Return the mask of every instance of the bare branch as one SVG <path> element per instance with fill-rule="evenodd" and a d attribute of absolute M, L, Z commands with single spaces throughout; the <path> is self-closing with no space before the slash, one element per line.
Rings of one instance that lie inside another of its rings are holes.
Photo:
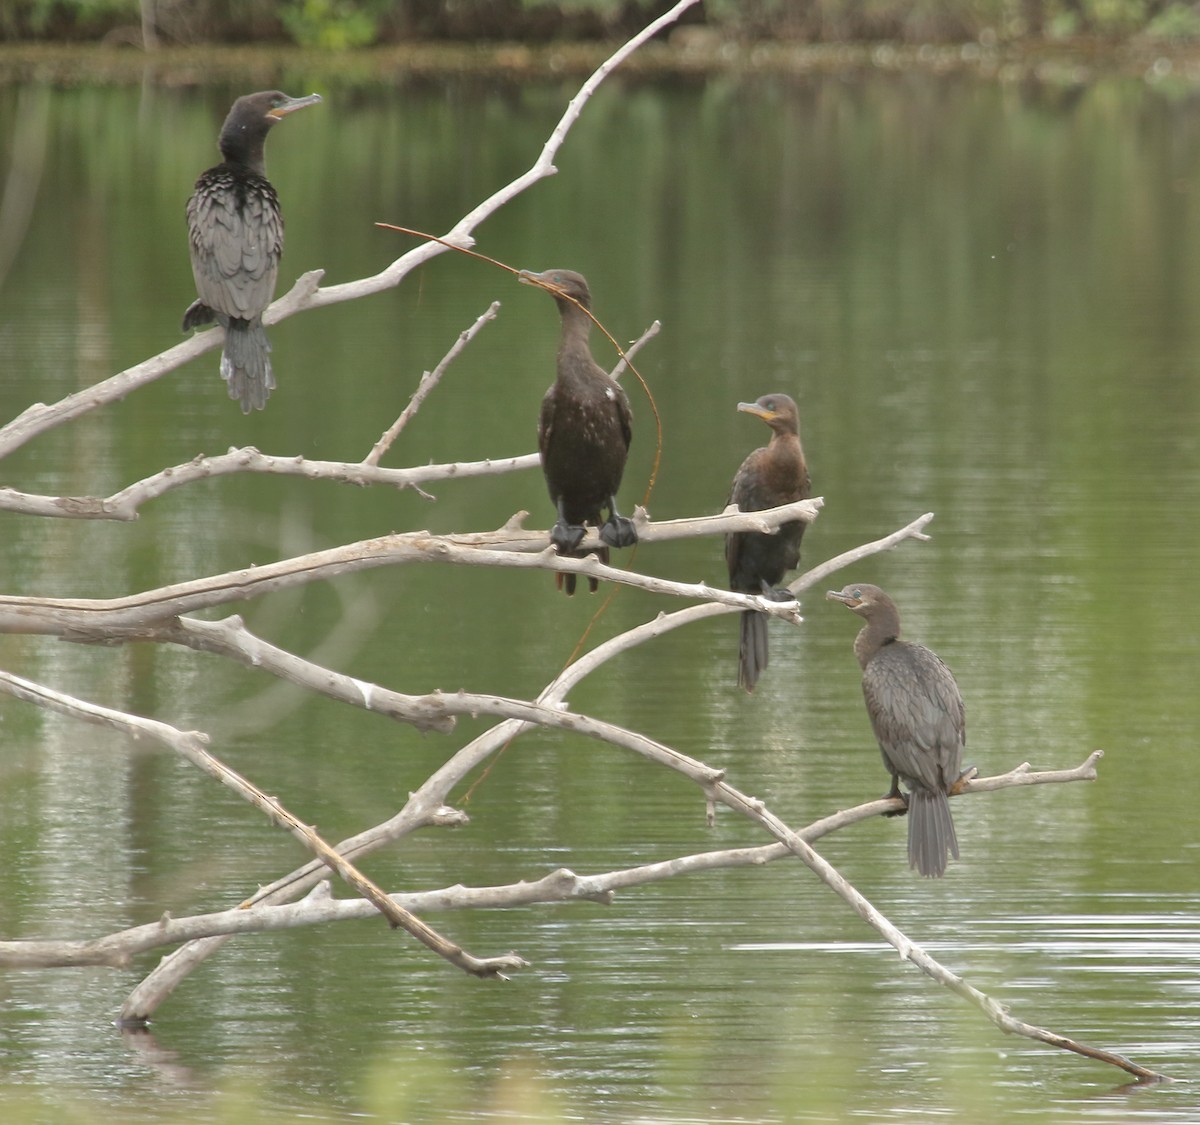
<path fill-rule="evenodd" d="M 700 0 L 682 0 L 632 38 L 600 66 L 574 96 L 533 166 L 527 172 L 493 194 L 461 219 L 444 238 L 442 243 L 427 241 L 403 255 L 377 275 L 322 289 L 318 287 L 324 271 L 314 270 L 302 275 L 288 293 L 274 302 L 262 317 L 266 325 L 275 324 L 301 310 L 326 306 L 384 291 L 399 284 L 411 271 L 454 246 L 470 247 L 474 229 L 494 212 L 534 184 L 555 173 L 554 158 L 584 106 L 605 78 L 641 45 L 677 19 Z M 198 334 L 158 355 L 95 385 L 52 404 L 33 404 L 0 430 L 0 460 L 40 434 L 72 420 L 96 408 L 121 399 L 133 391 L 222 344 L 224 330 L 214 329 Z"/>
<path fill-rule="evenodd" d="M 322 878 L 301 901 L 279 905 L 245 905 L 221 912 L 176 919 L 166 915 L 157 922 L 83 941 L 33 940 L 0 942 L 0 966 L 14 968 L 96 965 L 123 967 L 133 956 L 162 946 L 209 937 L 268 931 L 365 918 L 377 913 L 377 907 L 363 898 L 333 899 L 328 881 Z M 691 854 L 649 864 L 583 876 L 562 867 L 539 879 L 489 887 L 454 886 L 428 891 L 399 893 L 389 896 L 396 904 L 413 913 L 474 909 L 507 909 L 526 905 L 583 901 L 611 904 L 617 891 L 685 875 L 744 866 L 759 866 L 793 856 L 787 843 L 777 843 Z M 1010 773 L 980 780 L 979 791 L 992 791 L 1014 786 L 1094 779 L 1096 753 L 1075 769 L 1037 773 L 1020 767 Z M 815 822 L 795 833 L 808 844 L 830 833 L 881 814 L 892 806 L 892 801 L 871 801 Z"/>
<path fill-rule="evenodd" d="M 475 976 L 501 976 L 525 965 L 515 954 L 485 959 L 476 958 L 435 931 L 416 916 L 390 899 L 381 889 L 353 866 L 348 859 L 329 846 L 314 830 L 257 787 L 206 750 L 207 736 L 195 731 L 185 732 L 160 722 L 88 703 L 0 670 L 0 691 L 49 710 L 122 731 L 135 739 L 148 737 L 175 751 L 267 815 L 270 820 L 303 843 L 388 919 L 393 928 L 402 928 L 440 956 Z"/>
<path fill-rule="evenodd" d="M 330 462 L 295 456 L 282 457 L 263 454 L 253 447 L 232 448 L 224 455 L 197 457 L 188 462 L 164 469 L 107 497 L 65 497 L 26 493 L 0 486 L 0 510 L 54 518 L 136 520 L 142 504 L 198 480 L 243 473 L 253 473 L 301 477 L 364 487 L 375 483 L 401 489 L 449 479 L 466 479 L 534 468 L 540 463 L 537 454 L 470 462 L 418 466 L 400 469 L 381 468 L 360 462 Z"/>
<path fill-rule="evenodd" d="M 567 571 L 600 576 L 616 582 L 676 596 L 721 601 L 733 608 L 758 610 L 795 621 L 796 606 L 706 585 L 674 583 L 602 565 L 592 557 L 581 559 L 559 557 L 548 544 L 548 532 L 525 532 L 511 522 L 499 531 L 437 537 L 425 531 L 394 534 L 114 599 L 65 599 L 0 595 L 0 633 L 45 634 L 74 640 L 111 642 L 138 638 L 182 615 L 381 566 L 418 562 Z M 824 501 L 816 498 L 764 511 L 652 523 L 637 512 L 640 539 L 648 543 L 744 529 L 769 530 L 790 519 L 814 519 Z M 593 529 L 582 544 L 601 544 Z"/>
<path fill-rule="evenodd" d="M 624 351 L 619 361 L 610 373 L 611 378 L 618 381 L 633 359 L 647 342 L 658 334 L 661 329 L 661 321 L 655 320 L 645 332 Z"/>
<path fill-rule="evenodd" d="M 433 370 L 424 372 L 417 389 L 412 396 L 409 403 L 395 422 L 378 441 L 364 460 L 363 465 L 376 466 L 393 443 L 409 420 L 417 411 L 424 400 L 440 381 L 449 364 L 457 357 L 488 322 L 495 319 L 501 302 L 495 301 L 471 326 L 460 334 L 456 342 Z"/>

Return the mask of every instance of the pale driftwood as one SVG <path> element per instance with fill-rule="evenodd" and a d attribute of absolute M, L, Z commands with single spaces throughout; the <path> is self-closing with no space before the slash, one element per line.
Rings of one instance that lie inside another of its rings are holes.
<path fill-rule="evenodd" d="M 263 316 L 264 323 L 270 326 L 298 312 L 355 299 L 395 287 L 414 269 L 455 246 L 470 248 L 475 227 L 534 184 L 556 173 L 553 161 L 587 101 L 608 75 L 641 46 L 675 21 L 700 0 L 681 0 L 622 46 L 594 72 L 575 95 L 531 168 L 475 207 L 444 236 L 442 243 L 427 241 L 401 256 L 377 275 L 321 289 L 322 270 L 314 270 L 302 275 L 287 294 L 275 301 Z M 197 334 L 168 350 L 95 385 L 51 404 L 35 403 L 0 429 L 0 460 L 40 434 L 120 399 L 222 344 L 224 331 L 217 328 Z"/>
<path fill-rule="evenodd" d="M 8 968 L 39 968 L 87 965 L 125 967 L 133 956 L 164 946 L 202 938 L 268 931 L 367 918 L 378 912 L 376 905 L 359 898 L 335 899 L 324 877 L 298 903 L 239 907 L 215 913 L 182 918 L 166 916 L 157 921 L 89 940 L 50 940 L 0 941 L 0 966 Z M 760 866 L 794 855 L 787 843 L 780 843 L 688 854 L 653 863 L 601 873 L 579 874 L 563 867 L 536 880 L 486 887 L 451 886 L 434 890 L 391 894 L 394 903 L 413 913 L 474 909 L 507 909 L 528 905 L 587 901 L 610 904 L 618 891 L 686 875 L 745 866 Z M 979 791 L 993 791 L 1018 785 L 1094 780 L 1098 751 L 1075 769 L 1038 772 L 1021 767 L 1006 774 L 981 780 Z M 891 807 L 892 801 L 872 801 L 821 819 L 794 833 L 808 843 L 838 830 L 878 815 Z"/>
<path fill-rule="evenodd" d="M 146 503 L 199 480 L 235 474 L 263 474 L 296 477 L 358 486 L 379 485 L 402 489 L 448 480 L 468 479 L 536 468 L 540 462 L 537 453 L 512 457 L 391 469 L 358 462 L 332 462 L 296 456 L 267 455 L 252 447 L 240 447 L 215 456 L 199 456 L 187 462 L 167 468 L 106 497 L 45 495 L 22 492 L 10 487 L 0 487 L 0 511 L 55 518 L 136 521 L 140 508 Z"/>
<path fill-rule="evenodd" d="M 376 567 L 418 562 L 550 570 L 599 575 L 612 581 L 675 596 L 721 601 L 732 608 L 755 610 L 795 620 L 796 606 L 704 584 L 674 583 L 599 564 L 595 559 L 560 558 L 550 547 L 548 531 L 523 531 L 511 520 L 503 529 L 494 532 L 438 536 L 425 531 L 399 533 L 113 599 L 67 599 L 0 595 L 0 632 L 58 636 L 74 640 L 111 642 L 146 638 L 172 618 Z M 789 519 L 814 519 L 824 501 L 817 497 L 766 511 L 653 523 L 640 511 L 634 514 L 642 541 L 650 543 L 743 529 L 770 530 Z M 583 546 L 600 542 L 595 530 L 590 530 Z"/>
<path fill-rule="evenodd" d="M 408 404 L 396 420 L 375 444 L 363 461 L 363 465 L 376 466 L 424 401 L 440 381 L 449 365 L 465 348 L 487 323 L 495 319 L 501 304 L 494 300 L 487 310 L 479 316 L 472 326 L 461 333 L 452 347 L 433 370 L 424 372 Z"/>
<path fill-rule="evenodd" d="M 634 358 L 647 342 L 656 336 L 661 329 L 661 321 L 655 320 L 641 336 L 624 349 L 619 361 L 609 374 L 615 380 L 619 380 Z"/>
<path fill-rule="evenodd" d="M 271 821 L 294 836 L 386 918 L 393 927 L 401 928 L 451 963 L 475 976 L 501 977 L 525 965 L 514 953 L 491 958 L 477 958 L 447 939 L 388 896 L 345 857 L 329 846 L 313 829 L 248 780 L 207 751 L 208 736 L 196 731 L 181 731 L 167 724 L 86 702 L 0 670 L 0 691 L 39 707 L 123 732 L 135 740 L 148 738 L 176 752 L 267 815 Z"/>
<path fill-rule="evenodd" d="M 457 752 L 410 796 L 404 807 L 391 819 L 344 840 L 336 846 L 346 856 L 357 857 L 389 845 L 418 829 L 434 823 L 443 814 L 450 791 L 494 753 L 531 726 L 526 722 L 508 719 L 487 730 Z M 715 614 L 730 612 L 726 606 L 699 605 L 658 617 L 594 648 L 563 670 L 537 697 L 537 703 L 547 707 L 561 707 L 572 689 L 586 676 L 612 658 L 646 640 Z M 134 1024 L 146 1021 L 192 971 L 220 949 L 226 939 L 220 936 L 189 942 L 164 958 L 157 967 L 129 993 L 121 1009 L 121 1021 Z M 827 580 L 834 564 L 846 565 L 894 547 L 909 539 L 925 540 L 924 529 L 934 517 L 928 512 L 898 531 L 845 553 L 815 569 L 816 578 L 809 580 L 806 573 L 794 584 L 798 590 Z M 313 862 L 287 874 L 251 895 L 243 905 L 286 902 L 308 891 L 323 877 L 324 866 Z"/>
<path fill-rule="evenodd" d="M 321 858 L 254 895 L 225 934 L 241 929 L 248 916 L 324 910 L 333 903 L 321 890 L 295 908 L 266 905 L 291 900 L 333 866 L 364 898 L 353 909 L 382 912 L 468 972 L 496 976 L 524 964 L 515 954 L 480 962 L 452 946 L 359 874 L 349 859 L 421 825 L 443 823 L 462 816 L 442 803 L 455 783 L 520 732 L 535 724 L 580 733 L 631 750 L 692 779 L 710 807 L 720 802 L 751 819 L 809 867 L 905 956 L 934 978 L 978 1006 L 1001 1028 L 1119 1066 L 1143 1081 L 1160 1077 L 1144 1067 L 1011 1018 L 998 1004 L 951 973 L 894 927 L 797 834 L 755 799 L 730 786 L 722 772 L 639 734 L 566 709 L 566 696 L 581 676 L 629 646 L 707 615 L 751 608 L 800 621 L 796 608 L 733 594 L 704 584 L 667 583 L 601 566 L 593 560 L 561 560 L 545 549 L 545 533 L 524 533 L 518 518 L 499 532 L 478 536 L 390 536 L 249 571 L 241 571 L 107 602 L 57 599 L 0 599 L 0 631 L 42 632 L 80 641 L 175 640 L 250 663 L 265 656 L 277 675 L 308 685 L 320 669 L 253 637 L 236 621 L 209 628 L 178 615 L 370 566 L 420 561 L 496 566 L 535 566 L 594 575 L 680 597 L 702 598 L 706 604 L 675 613 L 598 647 L 557 678 L 533 702 L 462 693 L 439 698 L 408 697 L 347 678 L 335 685 L 341 699 L 397 716 L 407 708 L 428 706 L 431 728 L 464 711 L 502 716 L 505 720 L 465 747 L 429 779 L 392 820 L 344 843 L 335 854 L 314 832 L 249 782 L 226 769 L 203 746 L 203 736 L 71 700 L 12 676 L 0 687 L 44 707 L 53 707 L 162 741 L 229 785 L 309 846 Z M 404 255 L 377 276 L 321 290 L 321 271 L 307 273 L 265 314 L 268 325 L 300 311 L 380 291 L 399 283 L 414 267 L 452 246 L 467 247 L 477 223 L 532 183 L 554 173 L 553 157 L 593 89 L 627 55 L 696 1 L 684 0 L 605 62 L 573 100 L 533 167 L 471 212 L 441 242 L 427 242 Z M 57 404 L 34 404 L 0 431 L 0 458 L 39 434 L 117 399 L 221 343 L 221 332 L 213 329 Z M 348 466 L 264 457 L 256 451 L 233 451 L 227 459 L 204 459 L 182 468 L 190 480 L 222 472 L 278 471 L 340 481 L 418 487 L 417 477 L 367 464 Z M 107 498 L 40 497 L 9 491 L 0 496 L 0 507 L 37 514 L 134 519 L 139 504 L 172 486 L 168 470 Z M 124 1013 L 144 1019 L 184 974 L 225 939 L 211 936 L 178 949 L 127 1001 Z M 642 512 L 637 517 L 643 541 L 778 526 L 780 510 L 675 525 L 652 525 Z M 513 889 L 511 895 L 605 898 L 616 886 L 603 887 L 603 877 L 582 877 L 560 870 L 537 886 Z M 626 885 L 700 868 L 712 859 L 688 857 L 611 875 Z M 447 888 L 442 898 L 479 906 L 502 902 L 504 888 Z M 796 578 L 791 587 L 799 594 L 853 560 L 843 556 Z M 924 534 L 915 526 L 852 554 L 857 558 Z M 153 941 L 182 941 L 189 935 L 164 917 Z M 827 831 L 857 815 L 871 815 L 881 801 L 821 821 Z M 1081 771 L 1093 775 L 1095 756 L 1076 771 L 1053 771 L 1050 781 L 1080 780 Z M 1027 766 L 1006 774 L 1008 785 L 1039 783 Z M 964 792 L 1003 787 L 994 779 L 971 779 L 961 785 Z M 531 467 L 537 460 L 514 458 L 479 471 Z M 820 501 L 782 517 L 813 519 Z M 738 862 L 762 862 L 755 849 L 737 849 Z M 111 946 L 99 961 L 66 960 L 60 963 L 115 963 Z M 467 466 L 441 466 L 446 477 L 467 475 Z M 95 956 L 93 951 L 59 950 L 65 958 Z"/>

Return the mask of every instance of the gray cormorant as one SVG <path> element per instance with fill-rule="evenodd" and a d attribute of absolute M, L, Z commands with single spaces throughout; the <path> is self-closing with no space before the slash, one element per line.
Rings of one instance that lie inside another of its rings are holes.
<path fill-rule="evenodd" d="M 626 392 L 595 362 L 588 343 L 592 320 L 583 309 L 590 309 L 590 293 L 586 280 L 576 272 L 558 269 L 537 273 L 521 271 L 520 280 L 528 284 L 550 286 L 561 316 L 561 335 L 557 355 L 556 378 L 542 399 L 538 428 L 538 447 L 549 494 L 558 514 L 550 538 L 559 555 L 576 558 L 594 554 L 605 564 L 609 558 L 607 545 L 578 551 L 587 523 L 596 526 L 604 543 L 617 548 L 635 545 L 638 536 L 632 520 L 618 513 L 615 500 L 626 462 L 632 434 L 632 415 Z M 576 575 L 557 573 L 555 582 L 569 595 L 575 593 Z M 597 579 L 589 577 L 590 590 L 597 590 Z M 608 508 L 609 518 L 602 522 L 602 508 Z"/>
<path fill-rule="evenodd" d="M 763 396 L 754 403 L 739 403 L 737 409 L 762 419 L 773 430 L 768 444 L 749 453 L 736 473 L 728 502 L 743 511 L 758 511 L 811 497 L 811 483 L 799 435 L 799 417 L 795 402 L 788 396 L 780 393 Z M 732 590 L 764 596 L 776 600 L 795 600 L 790 591 L 778 587 L 786 572 L 797 567 L 806 521 L 799 520 L 783 523 L 775 534 L 747 531 L 727 534 L 724 548 Z M 768 662 L 768 615 L 751 610 L 741 613 L 738 684 L 751 693 Z"/>
<path fill-rule="evenodd" d="M 908 861 L 922 876 L 943 876 L 949 856 L 960 857 L 947 796 L 962 773 L 961 757 L 965 741 L 965 708 L 954 676 L 938 656 L 926 647 L 900 640 L 900 614 L 890 597 L 875 585 L 857 584 L 826 593 L 828 599 L 839 601 L 866 620 L 854 643 L 854 652 L 863 671 L 863 690 L 868 714 L 892 782 L 888 797 L 901 797 L 900 779 L 908 786 Z"/>
<path fill-rule="evenodd" d="M 269 358 L 270 346 L 260 318 L 273 299 L 285 230 L 276 192 L 265 174 L 264 145 L 269 129 L 286 115 L 322 100 L 318 94 L 294 99 L 278 91 L 264 91 L 238 98 L 220 129 L 219 146 L 224 161 L 200 175 L 187 206 L 191 265 L 199 298 L 184 312 L 183 331 L 217 322 L 227 331 L 220 368 L 231 398 L 239 400 L 244 413 L 263 408 L 275 383 Z"/>

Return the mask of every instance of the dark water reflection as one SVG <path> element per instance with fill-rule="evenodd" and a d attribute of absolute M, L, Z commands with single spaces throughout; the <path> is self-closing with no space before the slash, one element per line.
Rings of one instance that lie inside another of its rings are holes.
<path fill-rule="evenodd" d="M 1184 1079 L 1135 1096 L 1115 1095 L 1119 1073 L 999 1033 L 897 958 L 810 877 L 784 862 L 627 891 L 614 902 L 431 918 L 473 953 L 521 952 L 534 967 L 504 986 L 462 979 L 374 922 L 235 942 L 178 991 L 147 1038 L 122 1041 L 108 1026 L 128 988 L 149 968 L 9 975 L 0 980 L 0 1095 L 18 1122 L 80 1102 L 85 1114 L 244 1121 L 256 1111 L 421 1122 L 548 1119 L 710 1121 L 1195 1120 L 1200 1030 L 1195 743 L 1200 616 L 1191 597 L 1200 503 L 1200 214 L 1194 93 L 1117 79 L 1069 89 L 899 75 L 612 85 L 590 107 L 558 159 L 560 171 L 483 226 L 480 249 L 521 267 L 579 267 L 592 281 L 599 316 L 623 339 L 660 317 L 665 329 L 639 361 L 664 419 L 662 470 L 650 506 L 661 517 L 719 509 L 738 461 L 763 435 L 733 404 L 779 388 L 799 399 L 816 487 L 829 504 L 805 542 L 812 563 L 934 510 L 933 538 L 850 571 L 893 590 L 909 628 L 955 668 L 969 707 L 969 760 L 990 774 L 1019 764 L 1068 768 L 1103 747 L 1099 783 L 1008 791 L 956 804 L 963 859 L 937 884 L 907 872 L 899 822 L 869 823 L 824 841 L 821 851 L 912 938 L 1025 1018 Z M 3 481 L 31 491 L 104 494 L 169 464 L 243 444 L 319 458 L 361 458 L 461 330 L 498 297 L 502 315 L 454 366 L 387 463 L 525 454 L 552 363 L 556 325 L 550 303 L 474 263 L 445 258 L 394 292 L 289 320 L 271 332 L 280 388 L 265 413 L 245 420 L 225 397 L 212 355 L 7 459 Z M 191 292 L 181 209 L 234 90 L 0 88 L 0 136 L 35 172 L 27 222 L 4 227 L 0 308 L 0 411 L 7 420 L 169 347 Z M 184 764 L 10 702 L 2 705 L 0 910 L 4 936 L 75 935 L 226 906 L 299 861 L 293 844 Z M 273 135 L 268 160 L 289 221 L 283 278 L 320 266 L 334 283 L 376 271 L 410 243 L 372 228 L 376 218 L 439 231 L 530 164 L 574 87 L 457 81 L 384 91 L 284 72 L 280 86 L 328 94 L 325 106 Z M 753 700 L 735 691 L 732 618 L 677 631 L 601 670 L 571 702 L 707 760 L 796 826 L 883 791 L 886 780 L 862 712 L 849 615 L 812 595 L 802 630 L 773 632 L 772 665 Z M 186 652 L 92 649 L 0 637 L 4 667 L 95 700 L 213 733 L 215 750 L 335 839 L 382 819 L 483 723 L 425 737 Z M 109 596 L 404 528 L 491 529 L 524 507 L 544 526 L 548 506 L 535 473 L 411 494 L 233 477 L 169 494 L 127 526 L 6 517 L 0 559 L 6 592 Z M 397 889 L 534 879 L 559 866 L 592 873 L 762 839 L 729 813 L 709 832 L 694 789 L 623 753 L 542 733 L 516 742 L 473 798 L 466 829 L 420 834 L 367 870 Z M 338 669 L 409 692 L 446 687 L 530 695 L 569 655 L 597 601 L 556 599 L 545 576 L 408 568 L 374 572 L 244 608 L 254 630 Z M 694 543 L 639 552 L 639 567 L 686 580 L 721 580 L 719 546 Z M 640 498 L 653 456 L 649 407 L 634 392 L 637 432 L 625 503 Z M 655 598 L 623 593 L 599 628 L 606 637 L 664 608 Z"/>

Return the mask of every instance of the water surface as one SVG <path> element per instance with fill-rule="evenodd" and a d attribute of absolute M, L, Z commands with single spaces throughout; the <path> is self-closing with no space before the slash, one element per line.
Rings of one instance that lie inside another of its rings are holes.
<path fill-rule="evenodd" d="M 504 985 L 465 979 L 377 921 L 236 940 L 160 1009 L 150 1037 L 120 1038 L 110 1022 L 154 955 L 127 969 L 9 973 L 0 982 L 0 1080 L 16 1120 L 59 1120 L 76 1101 L 87 1118 L 243 1119 L 252 1112 L 430 1122 L 529 1119 L 707 1121 L 1194 1120 L 1200 1103 L 1200 840 L 1193 773 L 1200 615 L 1191 597 L 1200 503 L 1199 138 L 1190 92 L 1120 78 L 1067 87 L 859 73 L 822 77 L 613 82 L 590 104 L 547 179 L 480 227 L 479 249 L 520 268 L 575 267 L 591 279 L 597 313 L 620 340 L 664 322 L 639 362 L 663 420 L 662 463 L 649 508 L 660 519 L 721 509 L 734 468 L 766 432 L 734 404 L 782 389 L 798 399 L 815 487 L 828 504 L 804 542 L 809 565 L 935 511 L 931 536 L 848 571 L 895 594 L 909 635 L 934 647 L 956 672 L 968 706 L 968 759 L 984 773 L 1073 766 L 1103 747 L 1098 783 L 1005 791 L 955 802 L 962 858 L 940 882 L 917 880 L 904 865 L 903 822 L 875 820 L 825 840 L 820 848 L 896 925 L 1025 1020 L 1130 1056 L 1183 1081 L 1130 1096 L 1118 1071 L 1000 1033 L 893 953 L 796 863 L 729 871 L 626 891 L 609 907 L 581 904 L 429 918 L 475 954 L 517 950 L 532 967 Z M 361 459 L 460 332 L 497 298 L 501 315 L 459 360 L 384 463 L 483 459 L 532 452 L 537 405 L 552 373 L 557 321 L 550 301 L 481 263 L 445 256 L 385 294 L 292 318 L 271 330 L 279 387 L 265 412 L 244 419 L 221 386 L 214 353 L 6 458 L 3 483 L 53 494 L 106 494 L 168 465 L 240 445 L 322 459 Z M 237 88 L 0 88 L 0 133 L 30 171 L 29 220 L 7 227 L 0 305 L 0 415 L 62 397 L 173 345 L 192 292 L 182 208 Z M 0 917 L 4 937 L 80 936 L 230 905 L 301 861 L 298 846 L 182 761 L 10 701 L 2 704 Z M 300 71 L 279 74 L 280 87 L 328 97 L 272 134 L 267 161 L 288 219 L 281 288 L 312 267 L 337 283 L 376 272 L 413 243 L 372 225 L 377 219 L 438 232 L 531 164 L 575 86 L 458 79 L 363 88 Z M 572 695 L 573 707 L 648 733 L 717 767 L 796 826 L 885 791 L 850 652 L 856 619 L 812 596 L 801 629 L 773 628 L 771 665 L 753 699 L 736 690 L 736 624 L 727 617 L 674 633 L 607 666 Z M 492 530 L 522 508 L 540 528 L 552 517 L 539 474 L 530 472 L 412 493 L 257 477 L 225 478 L 169 493 L 127 524 L 6 517 L 0 568 L 5 593 L 108 597 L 403 529 Z M 0 637 L 3 667 L 68 692 L 212 734 L 214 751 L 335 840 L 381 820 L 484 723 L 426 736 L 200 655 L 139 646 L 110 650 Z M 411 566 L 371 572 L 238 607 L 262 636 L 346 672 L 401 690 L 536 694 L 568 657 L 599 599 L 563 599 L 543 573 Z M 392 890 L 534 879 L 561 865 L 585 874 L 764 839 L 728 812 L 708 831 L 701 796 L 682 780 L 601 744 L 543 732 L 515 742 L 470 801 L 467 827 L 423 832 L 364 866 Z M 720 544 L 699 542 L 639 551 L 637 566 L 686 581 L 723 579 Z M 647 398 L 631 386 L 637 429 L 623 503 L 642 499 L 656 444 Z M 606 637 L 674 605 L 626 591 L 598 627 Z"/>

